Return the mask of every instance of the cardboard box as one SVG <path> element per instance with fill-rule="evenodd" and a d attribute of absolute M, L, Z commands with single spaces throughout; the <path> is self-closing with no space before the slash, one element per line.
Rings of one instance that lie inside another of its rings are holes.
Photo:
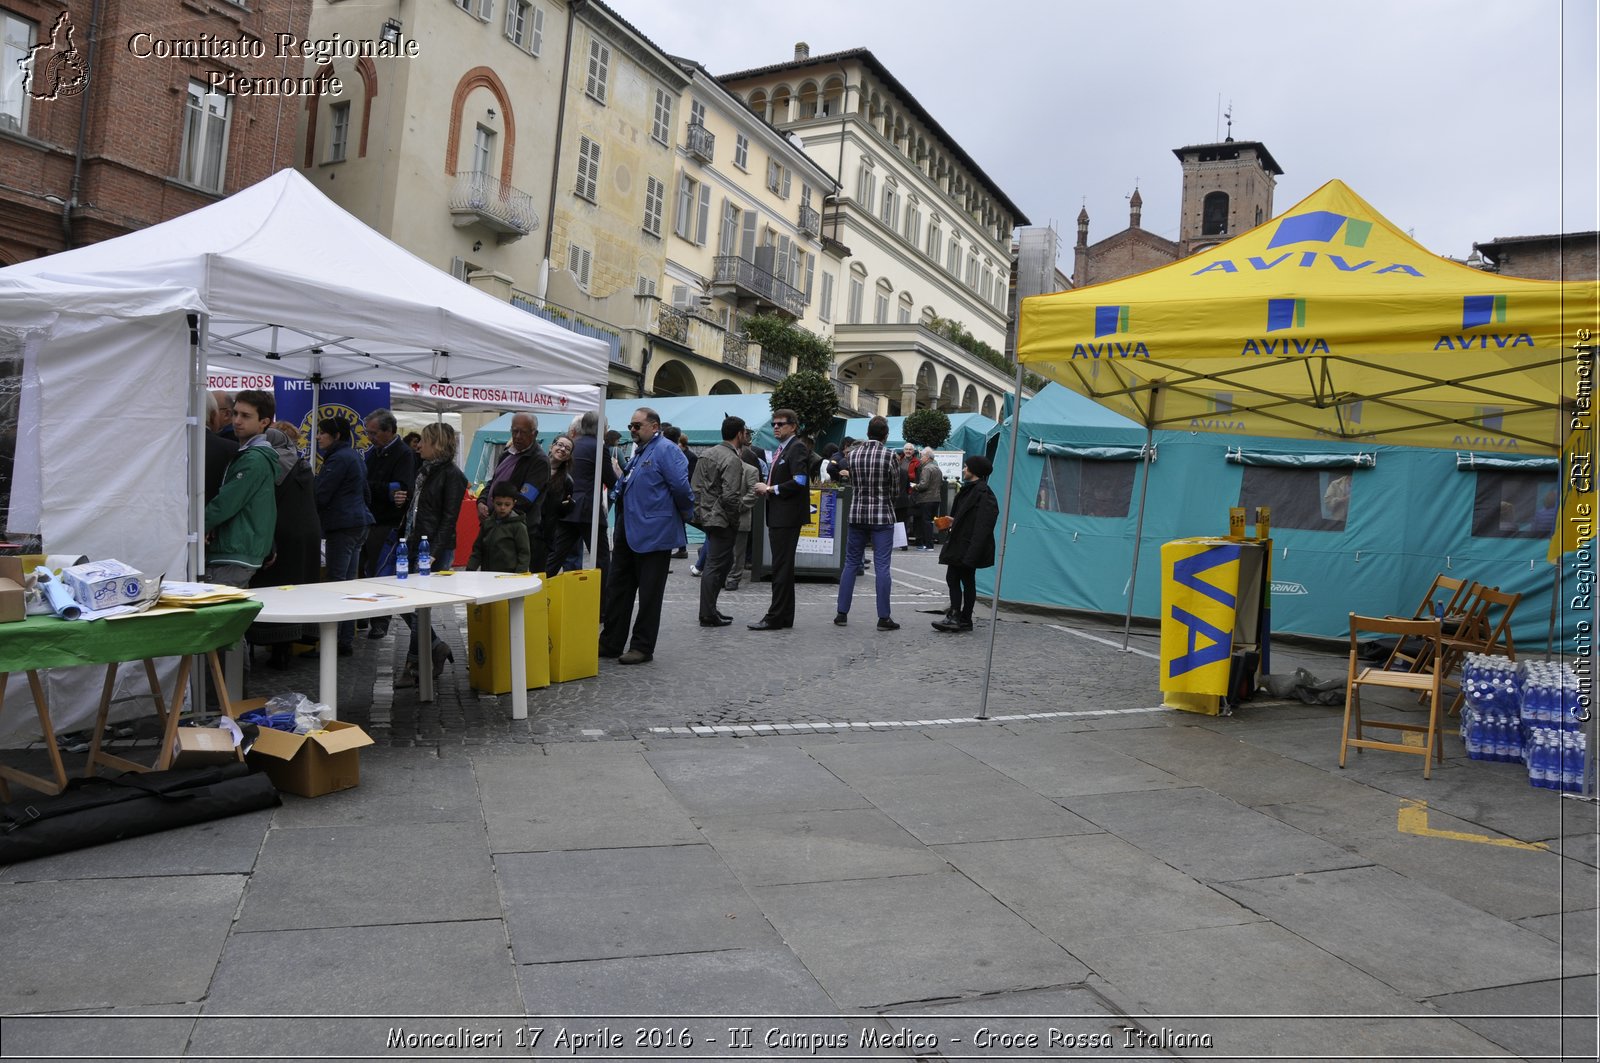
<path fill-rule="evenodd" d="M 26 612 L 25 593 L 22 585 L 8 578 L 0 578 L 0 623 L 19 622 L 25 618 Z"/>
<path fill-rule="evenodd" d="M 353 724 L 333 720 L 326 730 L 303 735 L 261 727 L 254 745 L 246 757 L 247 762 L 265 772 L 279 790 L 307 797 L 314 797 L 359 785 L 359 748 L 375 743 L 362 729 Z"/>
<path fill-rule="evenodd" d="M 99 610 L 119 606 L 136 604 L 159 596 L 159 580 L 149 579 L 141 572 L 119 561 L 105 560 L 85 563 L 64 569 L 61 574 L 63 583 L 80 605 L 91 610 Z"/>
<path fill-rule="evenodd" d="M 173 749 L 172 768 L 190 768 L 242 760 L 230 732 L 217 727 L 179 727 Z"/>

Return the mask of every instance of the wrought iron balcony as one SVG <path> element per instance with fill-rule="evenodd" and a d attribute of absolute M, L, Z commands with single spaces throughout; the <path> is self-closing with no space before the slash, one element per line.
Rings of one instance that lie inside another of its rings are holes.
<path fill-rule="evenodd" d="M 715 260 L 714 284 L 733 286 L 740 297 L 753 298 L 760 304 L 777 309 L 795 318 L 803 315 L 805 304 L 805 294 L 751 261 L 737 256 L 718 256 Z"/>
<path fill-rule="evenodd" d="M 709 163 L 713 161 L 714 154 L 715 136 L 702 125 L 696 123 L 688 126 L 686 147 L 689 153 L 704 162 Z"/>
<path fill-rule="evenodd" d="M 498 178 L 480 171 L 458 172 L 449 202 L 453 223 L 457 228 L 480 224 L 496 233 L 499 243 L 508 243 L 528 234 L 538 227 L 538 218 L 534 208 L 533 197 L 528 193 L 509 185 L 503 185 Z"/>
<path fill-rule="evenodd" d="M 763 378 L 774 382 L 783 380 L 789 374 L 789 360 L 769 353 L 763 348 L 760 360 L 759 375 Z"/>
<path fill-rule="evenodd" d="M 745 333 L 731 330 L 725 334 L 723 342 L 722 360 L 725 364 L 738 368 L 748 370 L 750 362 L 749 353 L 749 338 Z"/>
<path fill-rule="evenodd" d="M 820 235 L 820 215 L 818 210 L 802 205 L 799 209 L 798 222 L 798 228 L 801 233 L 813 237 Z"/>
<path fill-rule="evenodd" d="M 690 315 L 684 311 L 668 304 L 661 304 L 658 309 L 657 334 L 670 341 L 687 346 L 689 339 Z"/>

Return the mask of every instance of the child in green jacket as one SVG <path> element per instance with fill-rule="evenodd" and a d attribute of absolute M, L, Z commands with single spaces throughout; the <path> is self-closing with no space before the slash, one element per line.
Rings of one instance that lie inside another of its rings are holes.
<path fill-rule="evenodd" d="M 467 566 L 469 571 L 529 572 L 531 563 L 530 542 L 525 521 L 514 509 L 520 493 L 512 483 L 502 481 L 494 485 L 491 494 L 493 506 L 492 511 L 480 530 Z"/>

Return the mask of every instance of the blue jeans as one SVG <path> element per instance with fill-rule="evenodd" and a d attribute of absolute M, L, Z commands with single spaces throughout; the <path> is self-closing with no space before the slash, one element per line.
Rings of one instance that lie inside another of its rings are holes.
<path fill-rule="evenodd" d="M 327 580 L 331 582 L 358 579 L 359 571 L 362 548 L 368 533 L 368 527 L 339 529 L 325 534 Z M 338 626 L 337 641 L 340 646 L 352 646 L 354 637 L 354 621 L 343 621 Z M 330 652 L 324 646 L 320 652 Z"/>
<path fill-rule="evenodd" d="M 870 536 L 872 544 L 875 566 L 877 612 L 880 619 L 891 617 L 890 598 L 892 579 L 891 572 L 894 525 L 873 526 L 850 524 L 848 530 L 844 567 L 841 574 L 837 605 L 837 613 L 849 613 L 856 578 L 862 567 L 866 544 Z"/>

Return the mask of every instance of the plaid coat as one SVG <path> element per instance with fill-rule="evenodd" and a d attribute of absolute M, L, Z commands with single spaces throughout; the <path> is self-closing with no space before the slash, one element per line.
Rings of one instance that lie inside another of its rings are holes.
<path fill-rule="evenodd" d="M 843 465 L 850 472 L 849 483 L 854 487 L 849 515 L 849 523 L 870 526 L 882 526 L 896 523 L 893 504 L 895 495 L 899 492 L 899 478 L 892 459 L 880 441 L 869 439 L 853 448 Z"/>

